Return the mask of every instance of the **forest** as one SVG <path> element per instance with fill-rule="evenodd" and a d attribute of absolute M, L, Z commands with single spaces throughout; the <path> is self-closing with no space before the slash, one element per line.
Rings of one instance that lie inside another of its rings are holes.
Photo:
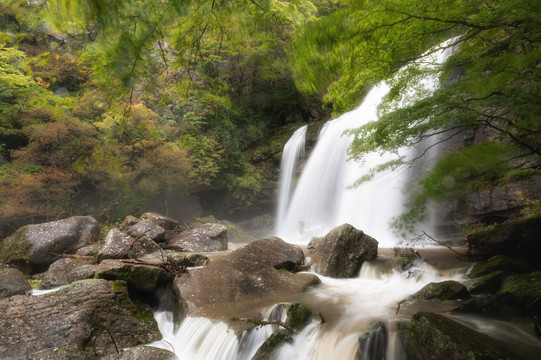
<path fill-rule="evenodd" d="M 426 203 L 541 174 L 541 62 L 541 2 L 525 0 L 449 0 L 430 2 L 422 0 L 136 0 L 2 0 L 0 8 L 0 224 L 3 236 L 22 225 L 76 215 L 93 215 L 102 223 L 120 222 L 126 215 L 141 215 L 155 199 L 188 196 L 221 198 L 220 211 L 227 214 L 274 205 L 281 148 L 295 129 L 306 123 L 320 123 L 356 107 L 372 86 L 395 75 L 378 121 L 349 131 L 356 137 L 350 151 L 351 161 L 362 161 L 364 153 L 375 151 L 395 153 L 397 158 L 378 167 L 374 172 L 409 165 L 397 150 L 433 136 L 443 142 L 474 131 L 486 134 L 465 147 L 447 150 L 424 179 L 407 212 L 396 224 L 405 227 L 423 217 Z M 414 89 L 428 71 L 438 72 L 441 86 L 429 97 Z M 441 67 L 421 68 L 430 52 L 452 49 L 453 54 Z M 525 198 L 529 211 L 541 212 L 538 198 Z"/>

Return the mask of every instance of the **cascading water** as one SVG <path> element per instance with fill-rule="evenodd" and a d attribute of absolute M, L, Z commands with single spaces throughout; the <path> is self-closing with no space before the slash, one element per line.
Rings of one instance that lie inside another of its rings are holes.
<path fill-rule="evenodd" d="M 344 223 L 349 223 L 377 239 L 382 247 L 395 246 L 395 237 L 389 229 L 390 220 L 402 213 L 404 200 L 403 187 L 408 177 L 407 171 L 386 172 L 377 174 L 374 179 L 352 188 L 355 182 L 373 168 L 392 159 L 392 155 L 375 153 L 365 155 L 363 163 L 348 161 L 348 150 L 353 137 L 343 135 L 344 131 L 355 128 L 376 120 L 378 108 L 389 91 L 389 86 L 384 81 L 370 90 L 363 102 L 358 108 L 327 123 L 303 170 L 290 202 L 288 205 L 290 179 L 282 177 L 280 180 L 288 184 L 287 197 L 280 194 L 278 206 L 281 214 L 277 221 L 276 234 L 291 243 L 306 243 L 314 236 L 322 236 L 333 228 Z M 426 95 L 437 87 L 437 77 L 433 75 L 425 78 L 419 85 Z M 429 66 L 441 63 L 448 56 L 447 52 L 440 52 L 433 55 Z M 414 156 L 411 150 L 403 149 L 400 154 L 410 158 Z M 291 172 L 284 172 L 284 176 L 291 176 Z"/>
<path fill-rule="evenodd" d="M 280 185 L 277 214 L 276 217 L 276 227 L 280 228 L 285 219 L 287 209 L 290 199 L 292 181 L 294 172 L 299 160 L 301 160 L 304 156 L 305 139 L 307 127 L 307 125 L 305 125 L 295 131 L 284 147 L 280 167 Z"/>

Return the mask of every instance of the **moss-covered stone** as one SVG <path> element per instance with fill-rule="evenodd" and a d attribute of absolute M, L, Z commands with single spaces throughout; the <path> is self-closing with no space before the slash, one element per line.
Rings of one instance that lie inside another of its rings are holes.
<path fill-rule="evenodd" d="M 290 332 L 284 329 L 279 329 L 272 333 L 270 337 L 263 343 L 252 358 L 252 360 L 267 360 L 271 359 L 274 351 L 279 347 L 285 343 L 293 343 L 293 338 Z"/>
<path fill-rule="evenodd" d="M 300 330 L 306 326 L 310 321 L 312 317 L 312 313 L 306 304 L 300 302 L 296 302 L 291 305 L 287 311 L 287 324 L 292 328 L 296 330 Z"/>
<path fill-rule="evenodd" d="M 379 321 L 371 321 L 368 325 L 363 333 L 358 337 L 358 349 L 355 358 L 357 360 L 385 360 L 386 356 L 386 351 L 388 340 L 388 333 L 384 324 Z"/>
<path fill-rule="evenodd" d="M 470 296 L 468 291 L 466 287 L 462 284 L 456 281 L 450 280 L 441 282 L 438 283 L 432 282 L 428 284 L 416 293 L 412 295 L 409 299 L 414 300 L 449 300 L 464 299 Z"/>
<path fill-rule="evenodd" d="M 540 303 L 539 299 L 541 298 L 541 271 L 533 272 L 533 273 L 509 276 L 503 282 L 497 294 L 510 294 L 517 298 L 525 303 L 535 305 L 534 302 Z M 541 307 L 541 304 L 536 305 Z"/>
<path fill-rule="evenodd" d="M 506 293 L 507 294 L 492 294 L 473 297 L 465 303 L 452 311 L 457 312 L 472 313 L 490 315 L 507 317 L 516 316 L 521 316 L 526 315 L 525 310 L 520 300 L 510 294 Z"/>
<path fill-rule="evenodd" d="M 467 281 L 465 285 L 471 294 L 489 294 L 497 292 L 506 274 L 504 271 L 496 271 L 486 275 Z"/>
<path fill-rule="evenodd" d="M 160 287 L 165 286 L 171 279 L 165 270 L 158 266 L 127 264 L 118 263 L 113 260 L 107 260 L 101 263 L 104 265 L 113 265 L 114 267 L 108 269 L 96 271 L 94 277 L 98 279 L 113 280 L 125 280 L 131 290 L 150 293 L 153 292 Z"/>
<path fill-rule="evenodd" d="M 496 271 L 504 271 L 512 273 L 524 273 L 528 272 L 530 268 L 522 262 L 510 258 L 502 255 L 494 256 L 486 261 L 477 263 L 472 269 L 468 275 L 471 278 L 475 278 L 490 274 Z"/>
<path fill-rule="evenodd" d="M 408 358 L 412 360 L 440 360 L 444 359 L 467 360 L 486 360 L 490 359 L 497 360 L 519 360 L 524 358 L 511 350 L 502 343 L 488 336 L 475 331 L 442 315 L 426 312 L 420 312 L 413 315 L 410 323 L 397 323 L 397 331 Z"/>

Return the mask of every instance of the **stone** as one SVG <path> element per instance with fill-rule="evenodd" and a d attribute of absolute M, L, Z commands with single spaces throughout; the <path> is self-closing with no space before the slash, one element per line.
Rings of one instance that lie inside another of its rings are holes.
<path fill-rule="evenodd" d="M 116 353 L 112 337 L 119 349 L 149 343 L 160 339 L 161 335 L 159 331 L 150 306 L 134 304 L 129 297 L 126 283 L 122 281 L 92 280 L 84 280 L 70 285 L 53 293 L 37 296 L 23 296 L 19 295 L 0 300 L 0 329 L 11 329 L 3 332 L 0 338 L 0 358 L 18 357 L 29 358 L 39 351 L 54 348 L 76 351 L 84 351 L 93 356 L 101 356 Z"/>
<path fill-rule="evenodd" d="M 292 334 L 288 331 L 284 329 L 278 329 L 272 333 L 258 349 L 252 358 L 252 360 L 268 360 L 273 359 L 273 352 L 285 343 L 292 343 L 293 339 Z"/>
<path fill-rule="evenodd" d="M 378 321 L 371 321 L 368 325 L 365 331 L 359 336 L 358 341 L 359 345 L 354 360 L 386 360 L 386 352 L 388 340 L 388 334 L 387 329 L 383 323 Z"/>
<path fill-rule="evenodd" d="M 156 224 L 150 220 L 142 220 L 131 226 L 126 229 L 126 233 L 132 237 L 137 239 L 145 236 L 150 239 L 156 242 L 164 242 L 166 237 L 166 229 Z"/>
<path fill-rule="evenodd" d="M 484 334 L 477 332 L 442 315 L 428 312 L 419 312 L 412 316 L 410 323 L 397 323 L 397 332 L 408 358 L 412 360 L 439 360 L 444 359 L 467 360 L 485 359 L 502 360 L 519 360 L 524 358 L 511 350 L 504 344 Z"/>
<path fill-rule="evenodd" d="M 189 310 L 196 313 L 214 311 L 220 307 L 240 306 L 239 312 L 230 314 L 234 316 L 243 316 L 244 312 L 254 310 L 254 305 L 249 308 L 242 306 L 243 302 L 254 301 L 258 303 L 276 303 L 295 294 L 299 293 L 320 282 L 316 276 L 311 274 L 296 274 L 285 271 L 277 271 L 274 266 L 288 260 L 300 265 L 304 262 L 304 255 L 301 248 L 287 243 L 276 237 L 258 240 L 242 247 L 212 262 L 207 266 L 189 271 L 189 275 L 180 277 L 176 279 L 180 292 L 187 303 Z"/>
<path fill-rule="evenodd" d="M 138 258 L 148 254 L 150 254 L 161 251 L 161 247 L 153 241 L 145 236 L 141 238 L 135 239 L 117 229 L 111 229 L 107 235 L 104 244 L 97 254 L 98 263 L 106 259 Z"/>
<path fill-rule="evenodd" d="M 300 330 L 306 326 L 310 322 L 312 318 L 312 313 L 306 304 L 299 302 L 295 302 L 288 308 L 287 313 L 287 317 L 286 324 L 296 331 Z"/>
<path fill-rule="evenodd" d="M 81 265 L 81 261 L 77 261 L 76 259 L 69 258 L 66 258 L 55 261 L 49 268 L 42 278 L 42 281 L 40 285 L 40 289 L 49 289 L 63 285 L 69 284 L 68 278 L 68 274 L 78 266 Z"/>
<path fill-rule="evenodd" d="M 79 249 L 75 252 L 75 255 L 82 256 L 95 256 L 98 254 L 100 247 L 98 244 L 95 244 L 91 245 L 85 246 Z"/>
<path fill-rule="evenodd" d="M 503 282 L 497 294 L 510 294 L 521 301 L 529 307 L 541 309 L 541 304 L 539 300 L 541 299 L 541 271 L 538 271 L 526 274 L 513 275 L 506 278 Z"/>
<path fill-rule="evenodd" d="M 122 262 L 114 260 L 106 260 L 99 264 L 107 269 L 97 269 L 93 277 L 97 279 L 116 280 L 122 280 L 126 282 L 130 290 L 133 291 L 147 293 L 152 293 L 161 287 L 164 287 L 171 282 L 171 278 L 163 268 L 159 266 L 146 265 L 142 264 L 134 264 Z"/>
<path fill-rule="evenodd" d="M 0 246 L 0 263 L 4 263 L 13 265 L 26 274 L 30 274 L 46 270 L 50 264 L 62 257 L 62 254 L 73 254 L 80 248 L 90 244 L 98 239 L 99 235 L 99 227 L 97 221 L 93 218 L 89 216 L 76 216 L 65 219 L 41 224 L 29 225 L 23 227 L 17 230 L 14 234 L 3 241 Z"/>
<path fill-rule="evenodd" d="M 490 294 L 473 297 L 461 306 L 453 310 L 454 312 L 465 313 L 472 313 L 496 316 L 499 317 L 503 317 L 522 316 L 526 315 L 523 306 L 517 298 L 510 294 Z"/>
<path fill-rule="evenodd" d="M 32 290 L 31 286 L 22 273 L 18 270 L 14 268 L 8 268 L 0 271 L 0 298 L 4 298 L 16 295 L 23 295 L 28 293 Z"/>
<path fill-rule="evenodd" d="M 415 254 L 411 253 L 402 253 L 394 256 L 390 258 L 386 259 L 381 263 L 379 264 L 378 269 L 383 273 L 392 273 L 393 270 L 396 269 L 401 272 L 405 271 L 411 268 L 415 263 L 418 258 Z"/>
<path fill-rule="evenodd" d="M 423 287 L 423 288 L 411 296 L 410 295 L 409 300 L 450 300 L 465 299 L 471 297 L 465 285 L 453 280 L 446 280 L 448 281 L 438 282 L 439 283 L 432 282 Z"/>
<path fill-rule="evenodd" d="M 153 212 L 147 212 L 142 215 L 140 219 L 142 221 L 146 220 L 150 221 L 159 226 L 167 230 L 174 230 L 179 228 L 181 224 L 177 221 L 169 217 L 161 215 L 157 213 Z"/>
<path fill-rule="evenodd" d="M 503 280 L 506 275 L 506 273 L 502 271 L 495 271 L 488 274 L 471 280 L 466 282 L 465 285 L 470 293 L 475 295 L 482 294 L 492 294 L 497 292 Z"/>
<path fill-rule="evenodd" d="M 189 230 L 184 231 L 169 241 L 165 247 L 172 250 L 191 252 L 203 252 L 222 251 L 227 250 L 228 240 L 227 227 L 221 224 L 201 224 Z"/>
<path fill-rule="evenodd" d="M 470 278 L 474 278 L 483 276 L 487 275 L 496 271 L 501 271 L 513 273 L 528 273 L 531 269 L 530 267 L 519 261 L 502 255 L 498 255 L 492 257 L 486 261 L 476 263 L 468 275 Z"/>
<path fill-rule="evenodd" d="M 307 247 L 308 251 L 316 267 L 316 272 L 323 275 L 338 278 L 349 278 L 357 276 L 363 262 L 375 259 L 377 255 L 378 242 L 370 236 L 348 224 L 344 224 L 331 230 L 328 234 L 323 237 L 311 239 Z"/>
<path fill-rule="evenodd" d="M 148 359 L 157 360 L 172 360 L 177 358 L 173 352 L 163 349 L 155 347 L 149 346 L 137 346 L 127 349 L 123 349 L 120 354 L 108 355 L 100 358 L 100 360 L 150 360 Z"/>
<path fill-rule="evenodd" d="M 189 255 L 170 250 L 166 250 L 167 257 L 167 261 L 175 265 L 180 266 L 192 267 L 205 266 L 209 264 L 210 260 L 208 257 L 201 254 L 189 254 Z"/>

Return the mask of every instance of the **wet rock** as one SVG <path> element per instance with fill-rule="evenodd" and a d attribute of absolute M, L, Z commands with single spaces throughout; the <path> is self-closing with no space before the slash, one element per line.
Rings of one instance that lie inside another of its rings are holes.
<path fill-rule="evenodd" d="M 0 299 L 0 329 L 11 329 L 0 336 L 0 358 L 13 357 L 31 358 L 36 352 L 47 349 L 61 348 L 73 351 L 84 351 L 94 356 L 102 356 L 116 352 L 111 336 L 120 349 L 159 340 L 161 336 L 150 307 L 146 305 L 135 305 L 129 297 L 126 283 L 122 281 L 86 280 L 74 283 L 56 292 L 38 296 L 15 296 L 5 299 Z"/>
<path fill-rule="evenodd" d="M 10 297 L 16 295 L 23 295 L 30 292 L 32 289 L 30 285 L 22 273 L 18 270 L 14 268 L 8 268 L 0 271 L 0 298 Z"/>
<path fill-rule="evenodd" d="M 150 346 L 138 346 L 122 350 L 120 354 L 108 355 L 100 358 L 100 360 L 146 360 L 150 359 L 155 360 L 169 360 L 176 359 L 175 354 L 167 350 Z"/>
<path fill-rule="evenodd" d="M 268 360 L 273 359 L 273 352 L 285 343 L 292 343 L 293 339 L 292 334 L 288 331 L 284 329 L 279 329 L 272 333 L 270 337 L 260 346 L 256 353 L 252 358 L 252 360 Z"/>
<path fill-rule="evenodd" d="M 287 313 L 287 317 L 286 324 L 295 330 L 300 330 L 306 326 L 310 322 L 312 318 L 312 313 L 306 304 L 299 302 L 295 302 L 288 308 Z"/>
<path fill-rule="evenodd" d="M 206 256 L 199 254 L 192 254 L 188 255 L 184 253 L 174 252 L 176 251 L 167 250 L 167 261 L 178 266 L 195 267 L 208 265 L 210 263 L 210 259 Z"/>
<path fill-rule="evenodd" d="M 380 264 L 378 268 L 381 272 L 386 273 L 391 273 L 395 269 L 401 272 L 405 271 L 411 268 L 415 263 L 418 258 L 415 254 L 411 253 L 403 253 L 394 256 L 391 258 L 385 260 Z"/>
<path fill-rule="evenodd" d="M 496 271 L 501 271 L 513 273 L 526 273 L 530 271 L 530 267 L 521 262 L 502 255 L 498 255 L 492 257 L 486 261 L 477 263 L 474 266 L 468 275 L 471 278 L 481 277 L 482 276 L 487 275 Z"/>
<path fill-rule="evenodd" d="M 255 241 L 224 256 L 199 269 L 190 270 L 189 276 L 182 276 L 176 279 L 181 293 L 192 311 L 211 309 L 233 303 L 255 299 L 262 302 L 290 296 L 303 291 L 309 287 L 319 283 L 319 279 L 311 274 L 295 274 L 285 271 L 278 271 L 272 266 L 289 260 L 299 265 L 303 263 L 304 257 L 302 250 L 298 247 L 287 243 L 276 237 Z M 233 314 L 238 317 L 243 314 Z"/>
<path fill-rule="evenodd" d="M 62 257 L 61 254 L 72 254 L 80 248 L 84 246 L 88 245 L 98 239 L 99 233 L 99 229 L 97 221 L 93 218 L 89 216 L 78 216 L 60 220 L 41 224 L 25 226 L 17 230 L 14 234 L 3 241 L 0 246 L 0 263 L 5 263 L 13 265 L 26 274 L 39 272 L 47 269 L 49 265 Z"/>
<path fill-rule="evenodd" d="M 386 360 L 386 352 L 388 340 L 388 333 L 384 323 L 377 321 L 372 321 L 368 326 L 366 330 L 358 339 L 359 346 L 355 355 L 355 360 Z"/>
<path fill-rule="evenodd" d="M 533 311 L 537 311 L 541 315 L 541 271 L 525 274 L 513 275 L 506 278 L 503 282 L 497 294 L 509 294 L 520 300 L 524 306 Z"/>
<path fill-rule="evenodd" d="M 309 253 L 316 267 L 316 271 L 323 275 L 338 278 L 348 278 L 357 276 L 363 262 L 375 259 L 377 255 L 378 242 L 370 236 L 348 224 L 345 224 L 331 230 L 325 237 L 313 238 L 307 246 Z"/>
<path fill-rule="evenodd" d="M 52 264 L 42 278 L 42 281 L 40 285 L 40 289 L 49 289 L 63 285 L 69 284 L 68 278 L 68 274 L 77 267 L 85 263 L 85 262 L 89 263 L 93 262 L 89 259 L 81 259 L 65 258 L 57 261 Z"/>
<path fill-rule="evenodd" d="M 226 226 L 219 224 L 201 224 L 189 230 L 184 231 L 170 241 L 168 243 L 165 247 L 172 250 L 191 252 L 207 252 L 227 250 L 228 238 Z"/>
<path fill-rule="evenodd" d="M 106 260 L 100 264 L 108 269 L 97 269 L 93 277 L 97 279 L 116 280 L 122 280 L 126 282 L 130 290 L 133 291 L 148 293 L 152 293 L 158 289 L 158 288 L 166 286 L 171 280 L 170 276 L 162 267 L 149 265 L 124 263 L 119 261 L 111 260 Z"/>
<path fill-rule="evenodd" d="M 469 250 L 469 255 L 475 258 L 488 258 L 495 255 L 505 255 L 525 262 L 533 266 L 538 266 L 538 254 L 541 253 L 541 243 L 538 239 L 541 232 L 541 217 L 535 217 L 497 225 L 492 229 L 471 234 L 467 237 Z"/>
<path fill-rule="evenodd" d="M 519 299 L 509 294 L 490 294 L 486 295 L 473 297 L 464 304 L 452 311 L 455 312 L 473 313 L 491 315 L 508 317 L 513 316 L 522 316 L 526 315 L 525 310 Z"/>
<path fill-rule="evenodd" d="M 423 287 L 423 288 L 408 298 L 411 300 L 448 300 L 465 299 L 470 297 L 469 293 L 466 287 L 462 284 L 456 281 L 448 280 L 449 281 L 437 282 L 439 283 L 432 282 Z"/>
<path fill-rule="evenodd" d="M 503 280 L 506 275 L 506 273 L 502 271 L 496 271 L 485 275 L 465 282 L 465 285 L 471 294 L 488 294 L 497 292 Z"/>
<path fill-rule="evenodd" d="M 99 251 L 97 256 L 98 262 L 100 262 L 105 259 L 139 258 L 145 255 L 161 251 L 160 246 L 150 239 L 144 236 L 141 238 L 135 239 L 117 229 L 111 229 L 107 235 L 103 246 Z"/>
<path fill-rule="evenodd" d="M 426 312 L 420 312 L 413 315 L 410 323 L 397 323 L 397 331 L 408 358 L 412 360 L 439 360 L 443 359 L 468 360 L 483 359 L 504 360 L 518 360 L 524 358 L 509 349 L 502 343 L 488 336 L 475 331 L 442 315 Z"/>

